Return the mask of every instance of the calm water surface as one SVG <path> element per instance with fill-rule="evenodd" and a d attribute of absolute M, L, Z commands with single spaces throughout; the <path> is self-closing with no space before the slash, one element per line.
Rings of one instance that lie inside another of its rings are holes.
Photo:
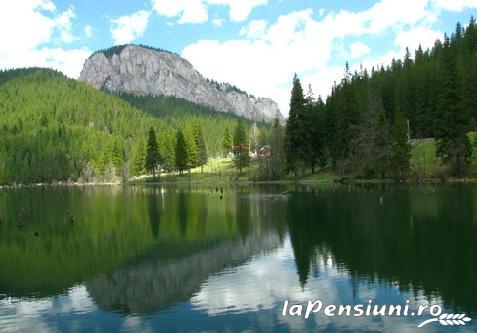
<path fill-rule="evenodd" d="M 437 187 L 342 187 L 323 189 L 268 187 L 225 187 L 223 195 L 213 187 L 108 187 L 86 188 L 31 188 L 0 191 L 0 332 L 366 332 L 477 332 L 477 213 L 477 186 L 458 186 Z M 422 321 L 412 317 L 357 318 L 313 316 L 307 320 L 301 317 L 283 317 L 281 313 L 285 299 L 296 304 L 319 299 L 328 304 L 366 304 L 370 299 L 377 304 L 431 303 L 443 304 L 447 313 L 466 313 L 475 319 L 467 327 L 451 328 L 433 324 L 421 329 L 415 327 Z"/>

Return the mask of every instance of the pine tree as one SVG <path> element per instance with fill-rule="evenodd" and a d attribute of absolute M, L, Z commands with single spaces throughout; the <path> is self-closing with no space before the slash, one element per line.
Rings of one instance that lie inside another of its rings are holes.
<path fill-rule="evenodd" d="M 223 156 L 226 157 L 229 155 L 232 150 L 232 141 L 228 126 L 227 128 L 226 126 L 224 133 L 222 142 Z"/>
<path fill-rule="evenodd" d="M 391 153 L 390 164 L 391 170 L 394 176 L 402 178 L 407 175 L 410 167 L 410 153 L 411 147 L 408 141 L 408 126 L 407 121 L 401 112 L 395 112 L 395 118 L 390 137 L 391 141 L 390 146 Z"/>
<path fill-rule="evenodd" d="M 197 126 L 188 124 L 184 129 L 183 133 L 186 144 L 187 156 L 188 157 L 187 164 L 187 169 L 189 170 L 199 165 L 199 154 L 198 141 L 196 127 Z"/>
<path fill-rule="evenodd" d="M 269 135 L 270 155 L 270 167 L 273 179 L 280 179 L 283 175 L 285 167 L 284 163 L 286 159 L 285 158 L 284 146 L 285 132 L 278 119 L 275 119 Z"/>
<path fill-rule="evenodd" d="M 177 169 L 180 173 L 182 176 L 184 169 L 185 171 L 188 167 L 188 158 L 186 141 L 182 130 L 181 129 L 177 130 L 176 139 L 175 160 L 175 164 Z"/>
<path fill-rule="evenodd" d="M 311 169 L 311 172 L 314 173 L 316 165 L 323 164 L 324 154 L 323 149 L 324 145 L 322 129 L 322 118 L 324 107 L 324 105 L 320 97 L 316 102 L 310 85 L 306 98 L 305 111 L 302 132 L 305 139 L 303 149 L 305 153 L 306 160 Z"/>
<path fill-rule="evenodd" d="M 160 162 L 160 158 L 156 136 L 156 133 L 153 127 L 151 127 L 148 134 L 148 139 L 147 143 L 146 154 L 145 167 L 147 171 L 152 172 L 154 180 L 156 177 L 156 169 L 158 165 Z"/>
<path fill-rule="evenodd" d="M 437 155 L 441 158 L 444 163 L 450 163 L 451 171 L 456 175 L 462 175 L 471 161 L 472 147 L 466 132 L 468 128 L 468 120 L 461 107 L 461 103 L 458 87 L 458 78 L 456 70 L 456 62 L 451 48 L 449 39 L 446 39 L 443 50 L 439 68 L 440 78 L 440 89 L 438 99 L 438 110 L 441 121 L 439 125 L 437 139 Z"/>
<path fill-rule="evenodd" d="M 201 173 L 203 173 L 203 169 L 204 165 L 206 165 L 208 161 L 208 153 L 206 144 L 202 129 L 203 128 L 199 125 L 198 124 L 196 136 L 197 134 L 197 143 L 199 154 L 199 164 L 201 167 Z"/>
<path fill-rule="evenodd" d="M 371 86 L 371 82 L 368 81 L 368 102 L 367 109 L 364 113 L 362 123 L 358 125 L 356 129 L 357 135 L 353 143 L 353 150 L 356 162 L 355 166 L 360 175 L 366 177 L 384 177 L 389 167 L 390 149 L 389 144 L 387 120 L 385 118 L 384 108 L 381 101 L 376 92 Z"/>
<path fill-rule="evenodd" d="M 285 141 L 285 145 L 284 145 L 288 170 L 292 172 L 297 176 L 299 169 L 301 169 L 306 159 L 306 153 L 305 149 L 306 145 L 306 140 L 304 137 L 304 127 L 306 102 L 301 84 L 296 74 L 294 75 L 293 82 L 293 86 L 291 94 L 289 117 L 287 123 Z"/>
<path fill-rule="evenodd" d="M 113 142 L 113 144 L 111 148 L 110 159 L 111 162 L 115 169 L 116 176 L 117 175 L 118 175 L 122 172 L 125 156 L 123 147 L 123 143 L 118 139 L 120 138 L 116 138 Z"/>
<path fill-rule="evenodd" d="M 144 140 L 140 140 L 137 144 L 135 148 L 133 158 L 131 164 L 131 171 L 134 176 L 138 176 L 144 174 L 145 170 L 146 160 L 146 146 L 145 142 L 142 141 Z"/>
<path fill-rule="evenodd" d="M 249 147 L 251 151 L 256 152 L 258 149 L 259 134 L 260 134 L 256 123 L 254 122 L 251 127 L 250 130 L 249 138 L 250 143 L 250 147 Z"/>
<path fill-rule="evenodd" d="M 246 132 L 245 128 L 241 119 L 239 119 L 236 127 L 234 133 L 233 144 L 234 163 L 236 167 L 240 174 L 242 174 L 243 169 L 249 166 L 250 162 L 249 148 L 247 138 Z"/>

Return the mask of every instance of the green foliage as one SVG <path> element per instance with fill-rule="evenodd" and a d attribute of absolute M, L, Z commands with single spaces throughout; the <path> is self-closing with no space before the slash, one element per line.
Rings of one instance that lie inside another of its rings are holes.
<path fill-rule="evenodd" d="M 323 137 L 326 142 L 324 151 L 330 166 L 341 172 L 364 172 L 355 166 L 356 160 L 362 158 L 356 150 L 353 143 L 360 135 L 357 131 L 369 125 L 367 94 L 368 85 L 373 86 L 373 94 L 382 106 L 384 116 L 378 116 L 389 130 L 388 144 L 391 150 L 390 161 L 390 170 L 396 176 L 401 177 L 409 171 L 409 149 L 407 141 L 407 121 L 409 121 L 410 139 L 416 139 L 434 137 L 437 141 L 437 154 L 441 161 L 449 166 L 453 174 L 462 175 L 466 170 L 471 159 L 472 147 L 466 134 L 475 127 L 477 116 L 477 82 L 475 78 L 477 71 L 477 26 L 473 18 L 465 29 L 458 23 L 455 33 L 443 43 L 437 39 L 433 48 L 424 51 L 420 46 L 416 51 L 413 58 L 408 49 L 403 60 L 393 60 L 390 66 L 373 69 L 369 75 L 365 69 L 351 74 L 347 65 L 345 76 L 340 84 L 335 86 L 326 102 L 326 110 L 323 122 L 325 123 Z M 385 170 L 387 162 L 383 157 L 383 164 Z M 299 142 L 295 142 L 291 147 L 298 147 Z"/>
<path fill-rule="evenodd" d="M 352 142 L 352 167 L 362 176 L 369 178 L 378 178 L 385 177 L 389 168 L 390 154 L 388 124 L 384 114 L 384 110 L 381 99 L 377 98 L 376 94 L 370 85 L 368 88 L 368 99 L 367 108 L 363 116 L 363 120 L 356 128 L 357 135 Z"/>
<path fill-rule="evenodd" d="M 183 171 L 188 169 L 189 163 L 188 165 L 189 159 L 187 145 L 183 132 L 180 128 L 179 130 L 177 130 L 176 138 L 175 155 L 175 165 L 178 171 L 183 175 Z"/>
<path fill-rule="evenodd" d="M 189 167 L 200 165 L 210 156 L 219 156 L 222 152 L 222 133 L 215 129 L 234 126 L 239 118 L 225 113 L 220 113 L 184 100 L 171 97 L 157 97 L 117 96 L 101 92 L 83 83 L 67 78 L 59 72 L 45 69 L 33 68 L 0 72 L 0 184 L 11 183 L 29 183 L 73 180 L 94 181 L 116 181 L 144 173 L 146 160 L 146 130 L 152 126 L 157 132 L 157 150 L 162 170 L 174 171 L 176 163 L 176 132 L 179 127 L 186 132 L 190 159 Z M 204 135 L 198 138 L 196 128 Z M 250 127 L 250 122 L 244 121 L 246 127 Z M 259 124 L 259 128 L 265 128 L 263 124 Z"/>
<path fill-rule="evenodd" d="M 201 172 L 203 172 L 203 166 L 207 164 L 208 160 L 208 153 L 206 144 L 202 129 L 200 125 L 199 123 L 196 127 L 196 137 L 199 156 L 198 155 L 199 161 L 198 165 L 201 166 Z"/>
<path fill-rule="evenodd" d="M 276 180 L 281 178 L 284 176 L 285 166 L 285 154 L 283 145 L 285 137 L 285 130 L 280 124 L 278 119 L 275 120 L 268 136 L 262 134 L 262 138 L 260 139 L 262 148 L 258 152 L 258 170 L 260 179 L 269 179 Z"/>
<path fill-rule="evenodd" d="M 207 107 L 198 105 L 183 99 L 169 96 L 147 96 L 121 95 L 119 96 L 137 108 L 142 110 L 160 120 L 160 127 L 156 127 L 159 133 L 172 129 L 175 142 L 175 131 L 180 128 L 184 130 L 191 124 L 198 124 L 202 128 L 209 156 L 218 156 L 222 155 L 224 151 L 223 144 L 223 133 L 216 129 L 227 128 L 234 128 L 239 117 L 233 114 L 220 112 Z M 269 128 L 270 125 L 262 123 L 257 123 L 258 128 Z M 243 120 L 244 124 L 248 129 L 251 125 L 251 121 Z"/>
<path fill-rule="evenodd" d="M 306 140 L 304 137 L 305 118 L 306 106 L 306 102 L 301 84 L 296 74 L 294 75 L 293 82 L 293 86 L 291 94 L 289 117 L 287 123 L 285 141 L 285 150 L 288 169 L 296 174 L 306 161 Z"/>
<path fill-rule="evenodd" d="M 225 127 L 225 129 L 222 142 L 223 154 L 224 157 L 227 157 L 230 153 L 232 150 L 232 141 L 228 127 Z"/>
<path fill-rule="evenodd" d="M 249 166 L 250 162 L 249 148 L 246 130 L 241 120 L 239 120 L 235 128 L 233 141 L 233 145 L 234 163 L 240 175 L 242 173 L 243 169 Z"/>
<path fill-rule="evenodd" d="M 100 180 L 111 180 L 117 176 L 122 176 L 125 171 L 124 164 L 132 158 L 132 148 L 144 129 L 151 123 L 159 124 L 158 120 L 134 108 L 119 98 L 102 93 L 82 83 L 67 78 L 60 73 L 45 69 L 21 69 L 0 73 L 0 128 L 2 144 L 0 146 L 0 183 L 27 183 L 84 178 Z"/>
<path fill-rule="evenodd" d="M 394 177 L 404 177 L 408 174 L 410 167 L 410 154 L 411 148 L 408 139 L 407 130 L 408 132 L 407 122 L 403 115 L 399 111 L 395 115 L 395 119 L 394 124 L 391 130 L 390 138 L 391 142 L 390 151 L 391 154 L 390 159 L 390 163 L 391 171 Z"/>
<path fill-rule="evenodd" d="M 133 176 L 138 176 L 144 174 L 146 171 L 145 167 L 146 165 L 146 155 L 147 153 L 146 148 L 146 144 L 143 140 L 139 140 L 135 147 L 134 152 L 133 158 L 131 164 L 131 171 Z"/>
<path fill-rule="evenodd" d="M 450 40 L 447 39 L 444 44 L 439 70 L 440 82 L 441 82 L 439 91 L 437 109 L 440 121 L 437 133 L 437 154 L 445 163 L 449 163 L 454 174 L 458 175 L 462 175 L 469 164 L 471 160 L 472 148 L 469 140 L 466 134 L 469 122 L 467 115 L 461 108 L 461 97 L 458 85 L 458 76 L 456 70 L 456 60 L 454 56 L 455 50 L 451 49 Z"/>
<path fill-rule="evenodd" d="M 156 170 L 157 167 L 160 162 L 160 157 L 157 140 L 156 137 L 156 133 L 153 127 L 151 127 L 148 133 L 148 138 L 146 150 L 145 167 L 146 171 L 152 172 L 154 179 Z"/>

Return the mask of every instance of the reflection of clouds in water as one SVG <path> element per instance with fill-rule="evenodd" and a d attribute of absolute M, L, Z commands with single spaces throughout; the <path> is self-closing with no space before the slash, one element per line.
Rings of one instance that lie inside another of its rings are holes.
<path fill-rule="evenodd" d="M 247 263 L 219 274 L 210 275 L 199 291 L 190 300 L 191 312 L 185 311 L 172 318 L 179 318 L 188 329 L 183 331 L 202 332 L 235 332 L 233 324 L 236 315 L 246 322 L 239 332 L 271 332 L 275 331 L 314 332 L 323 330 L 353 332 L 417 332 L 422 333 L 455 331 L 437 324 L 418 329 L 416 325 L 428 318 L 370 317 L 325 317 L 322 311 L 318 316 L 312 315 L 307 321 L 302 317 L 281 316 L 281 312 L 284 300 L 289 300 L 291 304 L 304 304 L 309 300 L 322 300 L 325 304 L 348 304 L 351 299 L 352 289 L 350 278 L 346 269 L 338 269 L 331 254 L 325 249 L 317 249 L 312 262 L 319 272 L 318 276 L 310 277 L 307 284 L 302 288 L 296 268 L 292 246 L 288 237 L 281 248 L 271 253 L 254 258 Z M 129 332 L 163 332 L 163 326 L 174 311 L 160 313 L 150 317 L 131 316 L 123 317 L 117 314 L 100 310 L 89 295 L 85 286 L 75 286 L 63 295 L 52 298 L 11 302 L 7 299 L 0 300 L 0 332 L 58 332 L 62 331 Z M 405 299 L 410 299 L 412 304 L 442 304 L 442 300 L 437 297 L 430 301 L 421 291 L 410 288 L 408 292 L 400 292 L 398 283 L 388 283 L 384 286 L 376 281 L 369 286 L 365 280 L 358 281 L 357 296 L 360 301 L 371 299 L 376 300 L 376 304 L 405 304 Z M 459 333 L 476 332 L 471 326 L 459 328 Z M 113 322 L 118 326 L 109 327 L 107 322 Z M 182 324 L 172 327 L 179 329 Z"/>
<path fill-rule="evenodd" d="M 135 316 L 129 316 L 124 319 L 121 329 L 121 332 L 133 332 L 152 333 L 156 331 L 151 326 L 151 325 L 144 320 L 139 317 Z"/>
<path fill-rule="evenodd" d="M 61 312 L 65 313 L 69 313 L 74 312 L 78 314 L 82 313 L 86 313 L 94 310 L 95 306 L 93 301 L 89 295 L 87 291 L 85 286 L 81 285 L 82 286 L 76 286 L 72 288 L 68 291 L 68 295 L 62 303 L 62 310 Z"/>
<path fill-rule="evenodd" d="M 312 315 L 307 321 L 302 317 L 281 316 L 284 301 L 289 300 L 291 304 L 304 304 L 308 301 L 322 300 L 325 306 L 329 304 L 344 305 L 349 304 L 352 288 L 350 283 L 343 284 L 343 281 L 349 281 L 348 271 L 342 269 L 338 270 L 332 257 L 325 251 L 317 250 L 315 264 L 319 266 L 319 277 L 309 279 L 305 287 L 301 287 L 296 269 L 289 269 L 292 261 L 294 266 L 293 251 L 288 237 L 282 248 L 270 254 L 253 260 L 225 274 L 211 276 L 191 301 L 193 308 L 205 312 L 212 317 L 224 315 L 245 314 L 263 331 L 277 330 L 279 326 L 285 326 L 292 332 L 318 331 L 328 329 L 332 331 L 365 332 L 445 332 L 447 328 L 439 325 L 417 329 L 417 325 L 429 317 L 362 317 L 358 318 L 351 316 L 325 317 L 322 310 L 318 316 Z M 438 298 L 430 300 L 420 291 L 401 292 L 398 285 L 383 286 L 378 283 L 368 285 L 366 281 L 360 280 L 357 299 L 364 303 L 371 298 L 378 306 L 394 304 L 404 306 L 407 298 L 411 301 L 410 310 L 417 310 L 417 304 L 442 304 L 442 300 Z M 459 332 L 467 333 L 474 331 L 469 327 L 460 327 Z"/>
<path fill-rule="evenodd" d="M 319 298 L 329 300 L 337 299 L 336 290 L 332 285 L 331 280 L 321 278 L 311 281 L 302 289 L 295 269 L 290 269 L 290 260 L 293 260 L 293 251 L 288 238 L 283 247 L 271 254 L 256 258 L 248 263 L 237 268 L 232 272 L 225 274 L 211 276 L 196 295 L 191 299 L 191 303 L 195 308 L 205 311 L 210 315 L 217 315 L 231 311 L 239 313 L 261 309 L 272 309 L 277 306 L 282 306 L 284 301 L 303 302 Z M 332 274 L 338 274 L 334 270 Z"/>
<path fill-rule="evenodd" d="M 84 286 L 76 286 L 68 290 L 67 294 L 56 297 L 34 300 L 36 299 L 5 299 L 0 302 L 0 327 L 2 332 L 51 332 L 62 331 L 56 326 L 55 321 L 50 321 L 51 317 L 65 315 L 76 315 L 83 314 L 94 311 L 96 308 L 93 302 L 89 296 Z M 68 330 L 72 331 L 81 329 L 82 323 L 77 320 L 72 320 L 68 322 Z"/>

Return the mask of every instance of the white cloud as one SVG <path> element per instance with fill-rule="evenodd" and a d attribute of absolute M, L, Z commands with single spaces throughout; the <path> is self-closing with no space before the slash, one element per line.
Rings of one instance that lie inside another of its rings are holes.
<path fill-rule="evenodd" d="M 72 21 L 76 16 L 74 12 L 74 8 L 70 6 L 70 8 L 58 16 L 55 20 L 56 25 L 59 30 L 61 39 L 61 41 L 65 43 L 69 43 L 75 40 L 77 38 L 73 36 L 72 31 Z"/>
<path fill-rule="evenodd" d="M 180 24 L 189 23 L 202 23 L 208 21 L 208 14 L 207 7 L 202 0 L 153 0 L 153 7 L 156 12 L 161 15 L 168 17 L 173 17 L 180 16 L 179 21 Z"/>
<path fill-rule="evenodd" d="M 466 8 L 477 8 L 477 0 L 437 0 L 436 2 L 436 6 L 441 9 L 442 9 L 455 12 L 459 12 Z"/>
<path fill-rule="evenodd" d="M 62 72 L 70 78 L 78 78 L 83 66 L 85 60 L 93 53 L 88 48 L 81 49 L 65 50 L 61 48 L 50 48 L 44 47 L 40 49 L 29 49 L 18 53 L 5 55 L 0 54 L 0 67 L 8 69 L 10 68 L 33 67 L 43 67 L 56 69 Z"/>
<path fill-rule="evenodd" d="M 223 25 L 225 22 L 225 20 L 223 19 L 217 18 L 212 20 L 212 24 L 217 27 L 223 27 Z"/>
<path fill-rule="evenodd" d="M 264 37 L 268 23 L 264 20 L 253 20 L 251 21 L 250 21 L 248 26 L 243 27 L 240 31 L 240 35 L 252 39 L 260 38 Z"/>
<path fill-rule="evenodd" d="M 208 6 L 229 6 L 229 16 L 231 21 L 240 22 L 247 20 L 252 10 L 256 7 L 266 5 L 268 4 L 268 0 L 152 0 L 154 10 L 159 14 L 168 17 L 175 17 L 179 16 L 179 23 L 183 24 L 188 23 L 203 23 L 208 21 Z M 214 24 L 218 23 L 217 19 L 216 19 Z"/>
<path fill-rule="evenodd" d="M 66 11 L 58 13 L 55 4 L 49 0 L 24 0 L 20 1 L 0 1 L 0 31 L 4 31 L 0 35 L 0 68 L 7 69 L 12 68 L 37 66 L 54 68 L 62 71 L 73 79 L 78 77 L 84 61 L 92 53 L 88 48 L 65 50 L 58 46 L 53 48 L 47 45 L 53 42 L 57 44 L 70 42 L 75 39 L 72 30 L 72 21 L 75 17 L 74 8 L 70 7 Z"/>
<path fill-rule="evenodd" d="M 86 25 L 84 28 L 84 36 L 85 34 L 86 38 L 90 38 L 91 37 L 93 32 L 93 28 L 89 25 Z"/>
<path fill-rule="evenodd" d="M 256 7 L 266 5 L 268 4 L 268 0 L 207 0 L 208 4 L 213 5 L 224 5 L 229 6 L 229 15 L 231 20 L 235 22 L 241 22 L 247 20 L 252 10 Z"/>
<path fill-rule="evenodd" d="M 53 35 L 55 24 L 54 20 L 40 12 L 40 10 L 46 10 L 51 12 L 55 10 L 54 4 L 50 1 L 43 1 L 39 2 L 34 0 L 28 0 L 24 1 L 4 1 L 0 2 L 0 29 L 2 32 L 0 35 L 0 53 L 11 51 L 16 51 L 26 49 L 33 48 L 43 43 L 49 42 Z"/>
<path fill-rule="evenodd" d="M 112 24 L 111 30 L 112 38 L 116 44 L 125 44 L 131 42 L 137 38 L 142 36 L 146 29 L 148 24 L 150 13 L 144 10 L 142 10 L 127 16 L 123 16 L 113 20 L 111 20 Z"/>
<path fill-rule="evenodd" d="M 317 95 L 327 96 L 334 82 L 339 82 L 342 77 L 345 58 L 341 67 L 331 63 L 332 57 L 339 53 L 336 48 L 345 38 L 357 38 L 363 36 L 378 36 L 391 29 L 397 34 L 401 32 L 395 43 L 397 47 L 404 42 L 414 45 L 409 35 L 414 33 L 425 41 L 433 39 L 437 32 L 432 33 L 430 27 L 437 18 L 436 10 L 430 4 L 432 0 L 380 0 L 366 10 L 355 12 L 343 10 L 336 12 L 325 12 L 318 10 L 307 9 L 293 12 L 281 16 L 273 23 L 265 24 L 261 21 L 252 21 L 240 30 L 240 34 L 244 39 L 221 42 L 213 40 L 200 40 L 185 47 L 182 53 L 203 75 L 222 81 L 230 82 L 257 96 L 270 97 L 278 102 L 282 111 L 286 115 L 288 111 L 291 78 L 296 71 L 305 83 L 311 83 Z M 348 57 L 355 58 L 371 55 L 370 47 L 357 40 L 350 43 Z M 363 59 L 370 62 L 378 59 Z M 212 0 L 218 2 L 223 0 Z"/>
<path fill-rule="evenodd" d="M 437 31 L 424 27 L 418 27 L 413 29 L 399 32 L 396 36 L 395 40 L 395 44 L 399 46 L 402 51 L 408 46 L 411 52 L 411 53 L 418 48 L 420 44 L 424 50 L 428 48 L 432 47 L 437 39 L 442 39 L 444 33 Z"/>
<path fill-rule="evenodd" d="M 353 59 L 360 58 L 365 55 L 369 54 L 371 50 L 370 49 L 367 45 L 361 42 L 355 42 L 350 45 L 350 59 Z"/>

